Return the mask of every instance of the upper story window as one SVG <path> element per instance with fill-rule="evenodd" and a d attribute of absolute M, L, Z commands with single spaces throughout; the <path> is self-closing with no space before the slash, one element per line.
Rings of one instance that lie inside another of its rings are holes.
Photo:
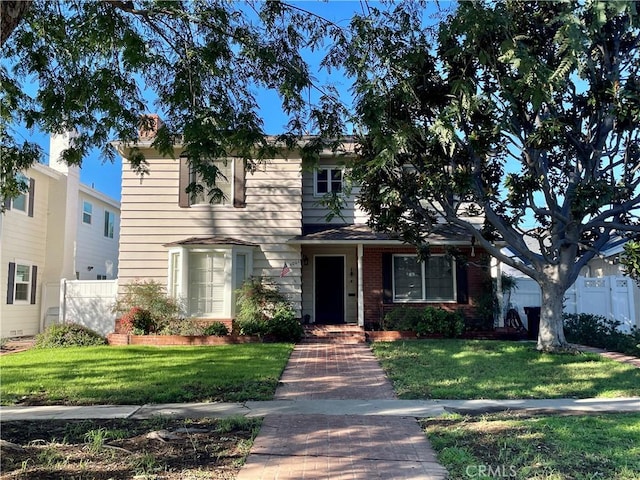
<path fill-rule="evenodd" d="M 4 205 L 5 209 L 18 211 L 26 213 L 30 217 L 34 216 L 35 181 L 33 178 L 29 178 L 22 174 L 18 174 L 18 179 L 28 186 L 28 190 L 25 192 L 12 199 L 6 199 Z"/>
<path fill-rule="evenodd" d="M 320 168 L 315 171 L 314 180 L 314 194 L 317 196 L 321 196 L 330 193 L 341 193 L 343 190 L 343 169 L 338 167 L 328 167 L 324 168 Z"/>
<path fill-rule="evenodd" d="M 246 181 L 245 163 L 242 158 L 234 158 L 214 160 L 212 166 L 217 168 L 216 182 L 213 189 L 209 188 L 201 181 L 201 177 L 193 171 L 187 158 L 182 157 L 180 160 L 178 190 L 178 204 L 180 208 L 188 208 L 194 205 L 231 205 L 236 208 L 242 208 L 246 207 L 245 179 Z M 195 183 L 201 186 L 197 191 L 191 192 L 189 187 Z"/>
<path fill-rule="evenodd" d="M 92 224 L 92 213 L 93 207 L 91 203 L 87 201 L 83 201 L 82 222 L 82 223 L 90 225 Z"/>
<path fill-rule="evenodd" d="M 440 255 L 432 255 L 424 262 L 419 262 L 416 255 L 399 255 L 393 255 L 393 298 L 395 302 L 452 302 L 456 300 L 456 283 L 454 263 L 453 259 Z"/>
<path fill-rule="evenodd" d="M 215 180 L 215 185 L 208 187 L 203 181 L 202 175 L 192 170 L 190 174 L 190 182 L 195 183 L 200 185 L 198 191 L 191 194 L 191 205 L 205 204 L 222 205 L 228 205 L 232 200 L 233 162 L 229 160 L 219 159 L 211 162 L 213 166 L 217 169 L 217 174 Z"/>
<path fill-rule="evenodd" d="M 27 209 L 27 202 L 28 204 L 27 196 L 26 194 L 22 194 L 12 199 L 12 207 L 14 210 L 18 210 L 26 213 Z"/>
<path fill-rule="evenodd" d="M 115 222 L 115 214 L 105 209 L 104 222 L 104 236 L 108 238 L 114 238 Z"/>

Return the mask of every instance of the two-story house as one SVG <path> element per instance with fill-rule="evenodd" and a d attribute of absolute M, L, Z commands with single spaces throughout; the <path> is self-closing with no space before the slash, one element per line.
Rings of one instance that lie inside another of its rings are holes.
<path fill-rule="evenodd" d="M 474 316 L 475 300 L 482 293 L 490 272 L 480 264 L 481 250 L 474 248 L 468 235 L 455 234 L 445 230 L 430 237 L 431 255 L 426 263 L 418 262 L 415 249 L 389 236 L 372 232 L 366 225 L 367 216 L 356 206 L 357 188 L 347 199 L 343 215 L 329 220 L 321 201 L 328 192 L 342 193 L 344 176 L 343 162 L 330 152 L 323 155 L 314 171 L 304 170 L 300 156 L 296 151 L 286 151 L 260 165 L 255 171 L 247 172 L 242 159 L 228 158 L 215 161 L 224 176 L 217 183 L 225 197 L 212 202 L 204 194 L 191 199 L 184 189 L 195 178 L 176 145 L 175 159 L 162 156 L 151 148 L 151 138 L 137 145 L 148 161 L 149 174 L 140 178 L 127 163 L 128 150 L 122 145 L 117 145 L 123 158 L 122 208 L 119 267 L 120 286 L 136 281 L 152 280 L 165 284 L 170 295 L 182 300 L 188 315 L 204 318 L 227 320 L 235 317 L 234 291 L 250 276 L 263 277 L 276 284 L 285 293 L 304 321 L 310 323 L 347 323 L 361 325 L 377 323 L 387 310 L 399 305 L 433 305 L 455 310 L 461 309 L 469 316 Z M 447 252 L 448 247 L 456 247 L 471 260 L 457 263 Z"/>
<path fill-rule="evenodd" d="M 24 180 L 29 186 L 28 192 L 4 203 L 5 211 L 0 217 L 0 290 L 6 294 L 0 304 L 0 337 L 28 336 L 36 334 L 43 328 L 48 309 L 55 309 L 59 296 L 57 286 L 62 278 L 70 279 L 100 280 L 117 278 L 120 206 L 119 202 L 80 182 L 80 168 L 68 166 L 60 160 L 62 151 L 67 148 L 70 138 L 69 134 L 52 137 L 50 141 L 49 165 L 35 164 L 24 173 Z"/>

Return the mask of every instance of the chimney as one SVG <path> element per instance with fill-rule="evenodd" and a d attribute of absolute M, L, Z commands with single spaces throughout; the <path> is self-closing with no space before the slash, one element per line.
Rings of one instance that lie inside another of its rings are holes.
<path fill-rule="evenodd" d="M 68 175 L 72 169 L 76 174 L 80 167 L 74 166 L 70 167 L 62 160 L 62 152 L 71 146 L 72 139 L 76 137 L 78 134 L 74 131 L 69 131 L 64 133 L 51 135 L 49 145 L 49 166 L 54 169 Z"/>
<path fill-rule="evenodd" d="M 158 114 L 149 114 L 144 116 L 140 119 L 138 132 L 140 140 L 148 140 L 152 139 L 156 136 L 158 129 L 162 127 L 164 123 L 161 119 Z"/>

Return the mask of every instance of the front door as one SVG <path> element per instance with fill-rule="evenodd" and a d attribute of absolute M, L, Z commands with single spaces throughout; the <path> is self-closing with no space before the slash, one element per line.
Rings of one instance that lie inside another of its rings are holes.
<path fill-rule="evenodd" d="M 344 288 L 345 260 L 344 256 L 315 256 L 315 296 L 314 300 L 315 308 L 315 323 L 326 324 L 331 324 L 344 323 L 345 319 L 345 292 Z"/>

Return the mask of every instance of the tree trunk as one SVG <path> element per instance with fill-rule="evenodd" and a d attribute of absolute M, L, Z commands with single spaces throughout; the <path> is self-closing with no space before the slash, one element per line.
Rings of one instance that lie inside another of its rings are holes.
<path fill-rule="evenodd" d="M 22 20 L 22 17 L 31 5 L 31 0 L 0 0 L 0 46 L 2 46 Z"/>
<path fill-rule="evenodd" d="M 567 288 L 561 285 L 547 281 L 542 281 L 540 285 L 542 292 L 542 302 L 540 316 L 540 325 L 538 337 L 537 349 L 541 351 L 550 352 L 557 352 L 565 350 L 569 347 L 564 334 L 563 321 L 562 317 L 564 296 Z"/>

